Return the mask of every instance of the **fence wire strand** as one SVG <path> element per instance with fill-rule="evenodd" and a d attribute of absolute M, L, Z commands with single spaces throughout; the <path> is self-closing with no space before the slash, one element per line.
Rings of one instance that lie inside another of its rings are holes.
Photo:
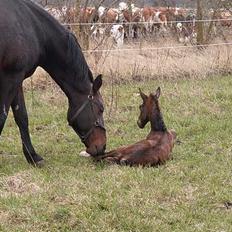
<path fill-rule="evenodd" d="M 81 52 L 86 53 L 94 53 L 103 52 L 101 53 L 110 52 L 108 53 L 112 52 L 133 51 L 143 51 L 152 50 L 150 51 L 159 50 L 169 50 L 182 49 L 197 48 L 201 48 L 219 46 L 231 46 L 232 44 L 232 40 L 231 42 L 225 43 L 210 44 L 198 45 L 184 46 L 186 45 L 178 46 L 172 46 L 156 47 L 152 47 L 136 48 L 112 49 L 103 49 L 97 50 L 99 49 L 93 50 L 84 50 Z"/>
<path fill-rule="evenodd" d="M 109 23 L 105 22 L 103 23 L 99 22 L 93 23 L 94 22 L 80 23 L 65 23 L 62 25 L 67 26 L 80 26 L 97 25 L 102 25 L 100 26 L 108 25 L 121 24 L 126 25 L 130 25 L 147 24 L 153 24 L 160 23 L 159 21 L 155 22 L 157 21 L 151 22 L 141 21 L 139 22 L 129 22 L 115 23 L 117 22 Z M 199 19 L 189 20 L 184 20 L 176 21 L 178 20 L 172 21 L 167 21 L 167 24 L 184 23 L 189 23 L 206 22 L 221 22 L 232 21 L 232 18 L 227 18 L 225 19 L 205 19 L 197 20 Z"/>

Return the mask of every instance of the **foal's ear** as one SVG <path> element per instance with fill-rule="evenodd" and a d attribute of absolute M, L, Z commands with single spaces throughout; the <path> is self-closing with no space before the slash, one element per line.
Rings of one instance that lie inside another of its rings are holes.
<path fill-rule="evenodd" d="M 147 96 L 147 95 L 142 92 L 140 88 L 139 87 L 139 91 L 140 95 L 144 102 L 145 102 L 148 97 Z"/>
<path fill-rule="evenodd" d="M 158 87 L 155 94 L 154 95 L 156 98 L 157 99 L 160 97 L 161 91 L 160 87 Z"/>
<path fill-rule="evenodd" d="M 93 90 L 93 93 L 96 94 L 98 90 L 99 90 L 102 85 L 102 74 L 101 74 L 97 76 L 93 83 L 93 88 L 92 86 Z"/>

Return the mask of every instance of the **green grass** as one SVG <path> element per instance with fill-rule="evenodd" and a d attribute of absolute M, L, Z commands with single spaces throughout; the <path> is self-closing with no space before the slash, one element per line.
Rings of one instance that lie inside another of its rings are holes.
<path fill-rule="evenodd" d="M 79 157 L 79 152 L 84 149 L 78 138 L 67 124 L 66 118 L 67 104 L 66 98 L 56 89 L 48 90 L 27 91 L 26 96 L 30 122 L 30 127 L 33 143 L 38 153 L 46 159 L 46 166 L 41 169 L 33 168 L 26 163 L 22 153 L 18 130 L 10 114 L 0 142 L 0 231 L 104 231 L 144 231 L 223 231 L 228 232 L 232 231 L 232 209 L 225 206 L 225 202 L 232 202 L 232 76 L 226 77 L 214 77 L 202 80 L 166 80 L 131 83 L 113 86 L 105 85 L 102 91 L 106 106 L 105 119 L 108 137 L 108 149 L 135 142 L 145 137 L 149 130 L 149 126 L 143 130 L 138 129 L 136 123 L 138 112 L 138 106 L 141 101 L 137 93 L 139 86 L 145 93 L 154 92 L 159 85 L 162 91 L 161 100 L 161 107 L 167 127 L 175 129 L 181 143 L 175 146 L 173 152 L 174 159 L 159 168 L 136 168 L 113 166 L 93 163 L 91 159 Z"/>

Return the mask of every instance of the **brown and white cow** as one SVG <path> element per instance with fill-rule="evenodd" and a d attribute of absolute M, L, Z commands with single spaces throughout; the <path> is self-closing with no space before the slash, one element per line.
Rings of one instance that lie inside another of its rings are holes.
<path fill-rule="evenodd" d="M 139 22 L 140 22 L 142 17 L 141 10 L 140 8 L 134 6 L 134 4 L 128 5 L 128 4 L 124 2 L 120 2 L 119 5 L 118 12 L 119 10 L 119 21 L 120 23 L 124 23 L 125 32 L 125 36 L 127 37 L 134 38 L 138 38 L 139 30 Z"/>
<path fill-rule="evenodd" d="M 98 12 L 99 22 L 104 23 L 116 23 L 118 19 L 118 13 L 117 9 L 111 8 L 109 8 L 109 9 L 102 6 L 101 5 L 98 9 Z"/>

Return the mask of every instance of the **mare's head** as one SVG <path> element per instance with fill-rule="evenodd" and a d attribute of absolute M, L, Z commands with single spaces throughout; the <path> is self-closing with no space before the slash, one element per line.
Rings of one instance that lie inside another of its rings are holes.
<path fill-rule="evenodd" d="M 147 123 L 152 120 L 156 120 L 156 117 L 159 117 L 161 113 L 160 114 L 160 109 L 158 100 L 161 92 L 160 87 L 158 87 L 155 93 L 152 93 L 148 96 L 141 91 L 141 89 L 139 89 L 140 95 L 142 99 L 143 103 L 139 106 L 140 112 L 140 114 L 137 123 L 140 128 L 144 128 Z"/>
<path fill-rule="evenodd" d="M 103 113 L 104 111 L 103 100 L 99 91 L 99 90 L 102 85 L 102 78 L 100 74 L 93 82 L 91 90 L 89 94 L 80 95 L 80 99 L 81 105 L 77 108 L 70 105 L 68 115 L 68 119 L 69 123 L 77 134 L 78 134 L 81 139 L 81 141 L 85 144 L 86 148 L 86 152 L 94 156 L 102 155 L 104 153 L 106 146 L 106 131 L 104 126 Z"/>

